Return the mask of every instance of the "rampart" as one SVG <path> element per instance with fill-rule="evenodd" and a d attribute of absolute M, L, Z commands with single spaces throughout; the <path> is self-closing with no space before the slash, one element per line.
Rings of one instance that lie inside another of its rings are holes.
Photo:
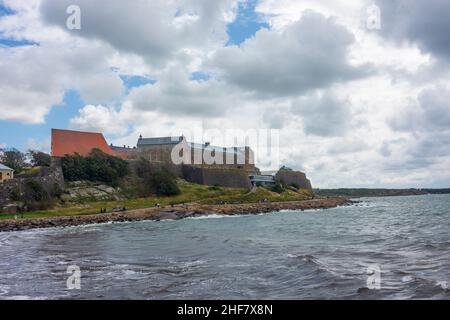
<path fill-rule="evenodd" d="M 187 165 L 182 165 L 182 171 L 184 179 L 190 182 L 200 184 L 213 186 L 216 185 L 225 187 L 238 188 L 251 188 L 250 180 L 246 171 L 237 169 L 220 169 L 214 168 L 198 167 Z"/>

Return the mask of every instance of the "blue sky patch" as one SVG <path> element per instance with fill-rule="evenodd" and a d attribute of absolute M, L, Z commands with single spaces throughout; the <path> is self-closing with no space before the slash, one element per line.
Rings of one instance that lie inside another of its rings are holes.
<path fill-rule="evenodd" d="M 144 85 L 157 83 L 156 82 L 156 80 L 141 76 L 125 75 L 119 75 L 128 91 L 133 88 L 139 87 Z"/>
<path fill-rule="evenodd" d="M 229 38 L 227 46 L 232 45 L 239 45 L 248 39 L 254 36 L 256 32 L 262 28 L 270 28 L 267 22 L 262 21 L 260 16 L 254 11 L 258 3 L 258 0 L 249 0 L 245 1 L 239 2 L 236 18 L 232 23 L 228 24 L 227 29 L 228 34 Z"/>
<path fill-rule="evenodd" d="M 15 14 L 15 12 L 11 9 L 5 6 L 0 2 L 0 17 L 2 16 L 6 16 Z"/>
<path fill-rule="evenodd" d="M 9 38 L 3 38 L 1 34 L 0 35 L 0 46 L 12 47 L 25 46 L 35 45 L 39 45 L 40 44 L 31 41 L 25 40 L 17 40 Z"/>
<path fill-rule="evenodd" d="M 195 72 L 194 71 L 191 75 L 190 80 L 202 81 L 206 81 L 210 79 L 211 77 L 211 75 L 207 73 L 199 71 Z"/>
<path fill-rule="evenodd" d="M 68 91 L 65 95 L 63 103 L 61 105 L 55 106 L 51 109 L 50 113 L 46 116 L 45 123 L 41 124 L 25 124 L 14 121 L 8 121 L 0 120 L 0 144 L 7 143 L 7 147 L 14 147 L 22 151 L 26 151 L 27 146 L 27 142 L 30 138 L 34 139 L 37 143 L 43 143 L 50 140 L 51 130 L 53 128 L 58 128 L 65 129 L 69 127 L 70 119 L 78 115 L 79 114 L 79 110 L 85 106 L 77 91 Z"/>

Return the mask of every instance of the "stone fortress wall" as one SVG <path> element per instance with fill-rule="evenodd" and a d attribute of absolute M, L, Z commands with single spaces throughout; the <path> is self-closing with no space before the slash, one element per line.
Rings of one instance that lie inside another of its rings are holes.
<path fill-rule="evenodd" d="M 153 164 L 157 164 L 166 166 L 177 176 L 190 182 L 208 185 L 217 185 L 226 187 L 247 188 L 251 188 L 251 184 L 249 179 L 249 175 L 260 175 L 259 169 L 255 166 L 254 153 L 250 147 L 239 148 L 233 147 L 229 148 L 215 147 L 210 147 L 209 144 L 190 144 L 182 137 L 174 137 L 175 140 L 167 138 L 157 138 L 160 143 L 156 144 L 151 144 L 139 143 L 146 140 L 141 137 L 139 140 L 136 148 L 128 149 L 127 158 L 130 160 L 136 160 L 142 157 L 148 160 Z M 275 180 L 283 182 L 288 185 L 297 185 L 303 189 L 312 190 L 311 182 L 303 172 L 288 170 L 280 170 L 275 176 Z M 175 165 L 172 160 L 172 155 L 173 151 L 178 156 L 181 162 Z M 211 156 L 209 160 L 205 159 L 204 154 Z"/>
<path fill-rule="evenodd" d="M 244 151 L 239 156 L 236 148 L 228 148 L 228 152 L 212 151 L 197 149 L 187 147 L 176 156 L 183 160 L 183 164 L 199 167 L 205 167 L 217 169 L 241 169 L 250 172 L 257 172 L 254 161 L 254 154 L 250 147 L 245 147 Z M 172 152 L 176 145 L 172 144 L 162 144 L 160 145 L 152 145 L 138 146 L 137 149 L 130 149 L 127 158 L 130 159 L 137 159 L 142 157 L 153 163 L 163 163 L 168 164 L 173 163 L 172 158 Z M 211 156 L 215 161 L 212 163 L 208 163 L 204 156 L 205 153 Z M 186 150 L 188 154 L 183 154 Z"/>
<path fill-rule="evenodd" d="M 146 159 L 151 163 L 157 165 L 162 165 L 166 167 L 177 176 L 184 179 L 189 182 L 207 185 L 240 188 L 252 188 L 249 179 L 249 174 L 260 173 L 254 163 L 254 154 L 250 147 L 238 148 L 210 148 L 208 144 L 200 145 L 196 145 L 196 148 L 192 147 L 180 137 L 180 143 L 172 143 L 170 139 L 164 140 L 168 143 L 154 144 L 138 144 L 136 148 L 128 149 L 127 159 L 131 161 L 136 160 L 142 157 Z M 174 164 L 172 160 L 172 155 L 173 151 L 182 163 Z M 207 163 L 209 160 L 204 157 L 205 152 L 215 161 Z M 139 141 L 143 141 L 141 137 Z"/>
<path fill-rule="evenodd" d="M 64 179 L 62 169 L 60 165 L 56 164 L 55 166 L 53 163 L 51 167 L 43 167 L 39 173 L 34 175 L 24 176 L 15 176 L 15 178 L 11 180 L 6 181 L 0 184 L 0 205 L 6 204 L 11 201 L 10 197 L 12 192 L 15 190 L 20 190 L 24 187 L 25 183 L 31 179 L 36 181 L 40 183 L 45 189 L 52 189 L 56 183 L 63 191 L 64 187 Z"/>
<path fill-rule="evenodd" d="M 219 186 L 233 188 L 240 188 L 251 189 L 251 184 L 247 172 L 243 170 L 235 169 L 208 168 L 206 167 L 198 167 L 186 165 L 182 165 L 183 178 L 187 181 L 194 183 L 212 186 Z"/>

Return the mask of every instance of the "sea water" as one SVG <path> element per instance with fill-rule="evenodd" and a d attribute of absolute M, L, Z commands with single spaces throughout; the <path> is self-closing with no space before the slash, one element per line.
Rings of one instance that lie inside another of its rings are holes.
<path fill-rule="evenodd" d="M 324 210 L 306 211 L 288 211 L 253 216 L 219 217 L 155 222 L 155 221 L 82 226 L 7 233 L 0 233 L 0 299 L 450 299 L 450 194 L 406 197 L 367 198 L 357 205 Z M 77 276 L 79 288 L 71 286 Z"/>

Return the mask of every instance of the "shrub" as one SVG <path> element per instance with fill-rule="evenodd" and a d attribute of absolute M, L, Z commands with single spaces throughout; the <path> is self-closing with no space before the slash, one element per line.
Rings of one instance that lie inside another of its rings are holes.
<path fill-rule="evenodd" d="M 281 194 L 282 193 L 285 191 L 285 188 L 281 183 L 277 182 L 271 189 L 271 191 Z"/>
<path fill-rule="evenodd" d="M 219 185 L 215 184 L 214 186 L 210 186 L 208 189 L 212 191 L 221 191 L 222 189 L 223 188 Z"/>
<path fill-rule="evenodd" d="M 62 166 L 64 178 L 68 181 L 72 181 L 87 180 L 87 175 L 85 169 L 85 162 L 84 158 L 77 154 L 72 156 L 67 156 L 62 159 Z"/>
<path fill-rule="evenodd" d="M 160 167 L 152 166 L 148 160 L 141 158 L 136 165 L 136 174 L 139 178 L 139 196 L 146 197 L 155 194 L 159 196 L 170 196 L 177 195 L 181 193 L 176 181 L 176 177 L 165 167 Z"/>
<path fill-rule="evenodd" d="M 44 187 L 39 181 L 32 179 L 28 179 L 24 184 L 24 188 L 23 192 L 21 196 L 21 200 L 25 205 L 29 211 L 42 210 L 48 209 L 53 206 L 54 200 L 50 192 L 44 188 Z"/>
<path fill-rule="evenodd" d="M 118 184 L 120 179 L 124 177 L 128 172 L 128 163 L 124 160 L 104 153 L 98 149 L 93 149 L 87 158 L 79 155 L 67 156 L 63 158 L 62 163 L 64 178 L 68 181 L 75 181 L 86 180 L 96 182 L 101 182 L 116 187 Z"/>
<path fill-rule="evenodd" d="M 30 149 L 29 154 L 31 158 L 31 164 L 34 166 L 45 167 L 49 167 L 51 164 L 51 157 L 50 155 L 43 152 L 31 150 Z"/>
<path fill-rule="evenodd" d="M 59 185 L 59 184 L 55 182 L 53 185 L 51 190 L 50 191 L 51 196 L 55 198 L 61 198 L 63 191 Z"/>
<path fill-rule="evenodd" d="M 151 177 L 151 184 L 152 184 L 156 194 L 159 196 L 172 196 L 180 194 L 181 192 L 176 182 L 176 178 L 168 169 L 163 167 L 155 171 Z"/>
<path fill-rule="evenodd" d="M 18 187 L 14 187 L 10 192 L 10 199 L 13 201 L 20 201 L 21 199 L 21 193 L 19 188 Z"/>
<path fill-rule="evenodd" d="M 290 186 L 298 190 L 300 189 L 300 185 L 294 182 L 295 183 L 291 183 Z"/>

